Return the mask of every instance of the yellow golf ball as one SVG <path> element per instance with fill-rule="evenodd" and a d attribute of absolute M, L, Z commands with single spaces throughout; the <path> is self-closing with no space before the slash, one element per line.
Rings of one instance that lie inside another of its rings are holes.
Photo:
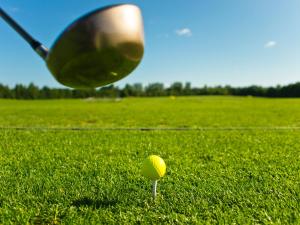
<path fill-rule="evenodd" d="M 149 178 L 154 181 L 159 179 L 165 175 L 166 171 L 166 165 L 163 159 L 158 156 L 154 155 L 152 155 L 145 159 L 145 160 L 142 167 L 142 173 L 145 177 Z"/>

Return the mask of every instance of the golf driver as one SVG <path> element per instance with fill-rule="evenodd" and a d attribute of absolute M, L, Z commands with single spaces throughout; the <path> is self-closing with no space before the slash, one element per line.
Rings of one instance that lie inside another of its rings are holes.
<path fill-rule="evenodd" d="M 144 51 L 144 32 L 141 11 L 137 6 L 129 4 L 122 4 L 118 5 L 114 5 L 102 8 L 89 13 L 78 19 L 65 29 L 57 39 L 49 50 L 39 42 L 32 37 L 3 10 L 0 7 L 0 16 L 26 40 L 30 45 L 45 61 L 49 70 L 54 76 L 57 81 L 66 86 L 74 88 L 94 88 L 110 84 L 123 78 L 131 73 L 138 65 L 142 59 Z"/>

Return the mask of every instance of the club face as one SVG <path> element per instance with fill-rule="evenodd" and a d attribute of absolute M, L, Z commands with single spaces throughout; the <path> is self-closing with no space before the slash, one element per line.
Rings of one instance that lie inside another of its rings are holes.
<path fill-rule="evenodd" d="M 109 84 L 119 80 L 130 74 L 138 65 L 142 59 L 144 51 L 144 34 L 142 16 L 140 10 L 137 6 L 125 4 L 107 7 L 93 12 L 79 19 L 69 26 L 56 41 L 50 51 L 46 59 L 47 66 L 58 82 L 66 86 L 74 88 L 95 88 Z"/>

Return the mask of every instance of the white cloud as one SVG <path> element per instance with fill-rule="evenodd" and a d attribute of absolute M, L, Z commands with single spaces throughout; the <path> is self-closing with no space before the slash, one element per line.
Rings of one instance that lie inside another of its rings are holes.
<path fill-rule="evenodd" d="M 267 42 L 264 46 L 266 48 L 273 48 L 277 46 L 279 44 L 275 41 L 271 41 Z"/>
<path fill-rule="evenodd" d="M 179 36 L 190 37 L 192 36 L 192 32 L 191 29 L 187 28 L 184 28 L 176 30 L 176 34 Z"/>

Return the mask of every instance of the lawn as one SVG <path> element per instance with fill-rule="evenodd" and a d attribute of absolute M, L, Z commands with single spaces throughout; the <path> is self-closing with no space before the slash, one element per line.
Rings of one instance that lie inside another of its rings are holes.
<path fill-rule="evenodd" d="M 116 100 L 69 100 L 47 101 L 22 101 L 0 100 L 0 204 L 0 224 L 164 224 L 209 224 L 213 223 L 240 224 L 300 224 L 300 218 L 300 140 L 300 99 L 270 99 L 223 97 L 191 97 L 189 98 L 144 98 Z M 151 182 L 142 176 L 140 172 L 142 162 L 149 154 L 157 154 L 164 158 L 167 165 L 167 174 L 159 183 L 157 201 L 151 200 Z M 185 130 L 169 130 L 165 128 L 186 128 Z M 138 129 L 140 128 L 163 128 L 156 130 Z"/>

